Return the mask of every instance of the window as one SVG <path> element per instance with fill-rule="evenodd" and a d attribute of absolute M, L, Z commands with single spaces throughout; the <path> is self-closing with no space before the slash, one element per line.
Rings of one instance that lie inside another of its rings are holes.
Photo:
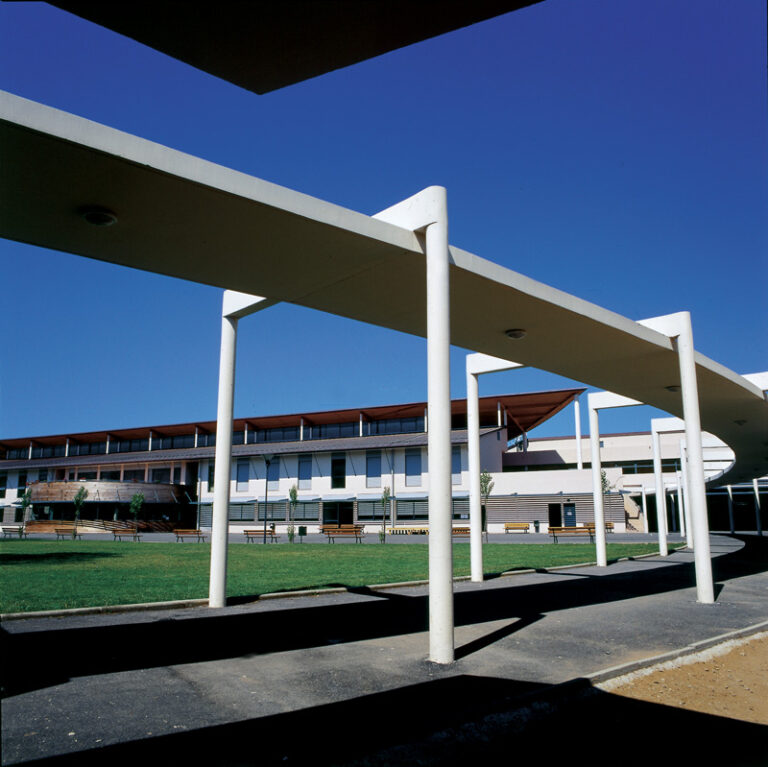
<path fill-rule="evenodd" d="M 123 481 L 130 482 L 144 482 L 145 473 L 143 469 L 139 469 L 137 470 L 125 470 L 123 474 Z"/>
<path fill-rule="evenodd" d="M 258 503 L 258 520 L 263 521 L 265 518 L 265 505 L 266 507 L 266 519 L 269 521 L 286 521 L 286 508 L 287 504 L 283 501 L 276 502 Z"/>
<path fill-rule="evenodd" d="M 214 487 L 215 467 L 215 461 L 209 461 L 208 468 L 208 490 L 209 492 L 213 491 Z"/>
<path fill-rule="evenodd" d="M 111 470 L 107 471 L 101 471 L 100 478 L 101 481 L 119 481 L 120 477 L 120 472 L 115 470 Z"/>
<path fill-rule="evenodd" d="M 170 484 L 170 468 L 161 468 L 159 469 L 153 469 L 151 477 L 152 477 L 151 481 L 154 483 Z"/>
<path fill-rule="evenodd" d="M 24 493 L 26 488 L 27 482 L 27 472 L 19 472 L 18 476 L 17 485 L 17 497 L 21 497 Z"/>
<path fill-rule="evenodd" d="M 312 427 L 312 439 L 332 439 L 350 437 L 354 437 L 359 435 L 359 422 L 350 422 L 330 424 L 322 424 Z"/>
<path fill-rule="evenodd" d="M 455 444 L 452 448 L 451 461 L 452 459 L 452 485 L 460 485 L 462 480 L 461 467 L 461 447 Z"/>
<path fill-rule="evenodd" d="M 181 466 L 175 466 L 173 472 L 173 484 L 181 484 Z"/>
<path fill-rule="evenodd" d="M 368 451 L 366 455 L 366 487 L 372 487 L 374 488 L 381 487 L 381 450 Z"/>
<path fill-rule="evenodd" d="M 267 477 L 269 490 L 279 490 L 280 466 L 280 461 L 279 456 L 275 456 L 268 465 Z"/>
<path fill-rule="evenodd" d="M 46 469 L 40 469 L 38 473 L 38 481 L 42 483 L 43 482 L 47 482 L 48 478 L 48 470 Z"/>
<path fill-rule="evenodd" d="M 311 489 L 312 469 L 312 455 L 300 455 L 298 459 L 298 489 L 302 489 L 304 490 Z"/>
<path fill-rule="evenodd" d="M 421 449 L 407 449 L 405 453 L 405 464 L 406 486 L 420 486 L 422 482 L 421 479 Z"/>
<path fill-rule="evenodd" d="M 298 502 L 294 511 L 293 516 L 293 520 L 314 521 L 318 521 L 320 514 L 320 504 L 317 502 Z"/>
<path fill-rule="evenodd" d="M 6 498 L 7 478 L 7 472 L 0 472 L 0 498 Z"/>
<path fill-rule="evenodd" d="M 341 488 L 345 488 L 346 484 L 346 453 L 332 453 L 331 464 L 331 488 L 336 489 Z"/>
<path fill-rule="evenodd" d="M 236 486 L 236 491 L 240 492 L 244 492 L 248 490 L 250 469 L 250 461 L 247 459 L 241 459 L 237 461 Z"/>

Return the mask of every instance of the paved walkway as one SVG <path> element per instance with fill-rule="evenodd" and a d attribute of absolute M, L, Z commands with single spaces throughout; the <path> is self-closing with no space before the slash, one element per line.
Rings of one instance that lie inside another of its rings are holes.
<path fill-rule="evenodd" d="M 764 538 L 712 536 L 717 602 L 707 607 L 694 601 L 692 553 L 685 551 L 661 558 L 495 579 L 482 584 L 458 583 L 455 594 L 457 663 L 448 667 L 427 663 L 426 590 L 420 587 L 266 601 L 214 610 L 196 609 L 11 621 L 4 623 L 2 655 L 8 682 L 3 708 L 3 763 L 102 764 L 180 761 L 190 764 L 467 764 L 511 764 L 530 750 L 544 764 L 570 757 L 572 748 L 593 764 L 643 764 L 679 743 L 684 756 L 709 758 L 738 738 L 739 749 L 727 751 L 728 764 L 768 764 L 768 728 L 621 699 L 603 692 L 584 697 L 586 686 L 572 681 L 768 621 L 768 551 Z M 674 737 L 666 748 L 656 743 L 656 726 Z"/>

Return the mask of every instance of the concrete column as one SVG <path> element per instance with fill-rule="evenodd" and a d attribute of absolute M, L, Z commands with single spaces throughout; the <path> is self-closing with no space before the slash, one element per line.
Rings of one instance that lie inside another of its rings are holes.
<path fill-rule="evenodd" d="M 153 433 L 150 429 L 148 439 L 148 451 L 152 451 L 153 435 Z"/>
<path fill-rule="evenodd" d="M 590 406 L 589 411 L 590 443 L 593 490 L 596 554 L 597 566 L 602 567 L 607 566 L 606 542 L 605 537 L 605 521 L 601 472 L 600 443 L 598 410 Z"/>
<path fill-rule="evenodd" d="M 500 401 L 497 401 L 497 426 L 500 427 L 502 426 L 502 410 Z"/>
<path fill-rule="evenodd" d="M 70 439 L 66 438 L 65 447 L 65 457 L 69 457 Z"/>
<path fill-rule="evenodd" d="M 647 489 L 643 486 L 641 490 L 641 496 L 643 515 L 643 523 L 644 533 L 647 534 L 650 532 L 649 527 L 648 513 L 647 502 Z"/>
<path fill-rule="evenodd" d="M 687 546 L 693 549 L 694 543 L 692 533 L 692 529 L 690 513 L 690 493 L 689 480 L 687 466 L 687 453 L 684 441 L 681 440 L 680 447 L 681 472 L 683 495 L 682 499 L 683 501 L 682 509 L 683 513 L 682 518 L 684 525 L 684 531 L 681 526 L 681 530 L 686 537 Z"/>
<path fill-rule="evenodd" d="M 578 471 L 583 469 L 582 443 L 581 428 L 580 403 L 579 398 L 575 398 L 573 402 L 574 406 L 574 417 L 575 431 L 576 447 L 577 467 Z"/>
<path fill-rule="evenodd" d="M 762 537 L 763 533 L 761 519 L 761 512 L 759 490 L 758 480 L 756 477 L 753 481 L 753 485 L 755 509 L 757 534 Z"/>
<path fill-rule="evenodd" d="M 195 429 L 194 438 L 194 447 L 197 448 L 198 446 L 199 429 L 196 425 Z"/>
<path fill-rule="evenodd" d="M 466 376 L 467 402 L 467 442 L 469 479 L 471 580 L 475 582 L 483 582 L 482 539 L 482 528 L 480 472 L 479 415 L 479 388 L 477 375 L 467 371 Z"/>
<path fill-rule="evenodd" d="M 686 533 L 684 501 L 684 494 L 683 485 L 684 481 L 681 472 L 676 472 L 677 489 L 676 487 L 677 499 L 678 525 L 681 537 L 686 537 Z"/>
<path fill-rule="evenodd" d="M 222 315 L 216 440 L 215 455 L 214 490 L 209 591 L 209 607 L 224 607 L 226 603 L 226 584 L 228 525 L 228 513 L 230 497 L 230 479 L 232 444 L 236 338 L 238 319 Z"/>
<path fill-rule="evenodd" d="M 436 220 L 426 227 L 427 295 L 428 410 L 429 502 L 429 581 L 430 659 L 437 663 L 451 663 L 454 659 L 453 576 L 452 567 L 452 508 L 451 467 L 450 338 L 449 267 L 447 205 L 445 188 L 433 187 Z"/>
<path fill-rule="evenodd" d="M 106 437 L 105 454 L 109 454 L 110 450 L 110 436 L 108 433 Z"/>
<path fill-rule="evenodd" d="M 304 418 L 302 417 L 300 418 L 299 431 L 299 440 L 302 441 L 304 440 Z"/>
<path fill-rule="evenodd" d="M 359 436 L 362 437 L 363 435 L 363 415 L 361 411 L 359 414 Z"/>
<path fill-rule="evenodd" d="M 733 497 L 732 488 L 731 484 L 726 486 L 728 497 L 728 503 L 729 525 L 731 534 L 735 534 L 735 525 L 733 503 Z"/>
<path fill-rule="evenodd" d="M 655 485 L 656 510 L 659 546 L 659 552 L 661 556 L 668 556 L 666 516 L 666 498 L 662 470 L 659 432 L 652 430 L 653 458 Z"/>
<path fill-rule="evenodd" d="M 124 480 L 124 464 L 121 464 L 120 467 L 120 474 L 119 478 L 120 482 L 123 482 Z"/>
<path fill-rule="evenodd" d="M 687 311 L 679 314 L 680 325 L 676 343 L 679 360 L 688 460 L 688 468 L 690 485 L 691 519 L 693 534 L 698 601 L 705 604 L 714 603 L 714 588 L 712 572 L 702 447 L 699 404 L 695 365 L 695 353 L 690 315 Z"/>

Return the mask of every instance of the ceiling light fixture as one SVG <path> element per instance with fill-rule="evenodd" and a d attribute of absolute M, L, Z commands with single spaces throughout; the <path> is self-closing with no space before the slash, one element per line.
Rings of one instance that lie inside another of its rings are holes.
<path fill-rule="evenodd" d="M 79 215 L 88 223 L 94 226 L 105 227 L 111 226 L 117 222 L 117 217 L 113 212 L 106 208 L 97 206 L 86 206 L 78 210 Z"/>
<path fill-rule="evenodd" d="M 510 338 L 515 340 L 519 340 L 523 338 L 527 335 L 527 330 L 520 328 L 514 328 L 512 329 L 508 329 L 505 331 L 505 335 Z"/>

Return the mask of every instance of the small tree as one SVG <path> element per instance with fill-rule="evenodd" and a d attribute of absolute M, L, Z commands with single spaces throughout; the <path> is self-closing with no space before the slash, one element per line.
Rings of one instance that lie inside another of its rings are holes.
<path fill-rule="evenodd" d="M 138 529 L 138 518 L 140 511 L 145 499 L 144 494 L 140 492 L 137 492 L 131 497 L 129 511 L 133 518 L 135 529 Z"/>
<path fill-rule="evenodd" d="M 19 532 L 20 538 L 22 533 L 23 527 L 27 520 L 28 511 L 32 503 L 31 498 L 31 488 L 27 488 L 19 500 L 19 504 L 21 509 L 21 520 L 22 527 Z"/>
<path fill-rule="evenodd" d="M 486 510 L 488 499 L 495 483 L 492 479 L 491 474 L 487 472 L 482 472 L 480 476 L 480 488 L 483 501 L 481 509 L 482 523 L 481 521 L 482 531 L 485 535 L 487 541 L 487 510 Z"/>
<path fill-rule="evenodd" d="M 293 522 L 294 519 L 296 506 L 298 502 L 298 489 L 295 483 L 289 490 L 289 524 L 287 528 L 287 532 L 289 543 L 294 543 L 295 529 Z"/>
<path fill-rule="evenodd" d="M 601 483 L 601 489 L 603 495 L 607 495 L 611 488 L 611 484 L 608 480 L 607 475 L 605 469 L 601 469 L 601 475 L 600 473 Z"/>
<path fill-rule="evenodd" d="M 379 540 L 382 544 L 386 542 L 386 531 L 387 511 L 390 499 L 390 489 L 388 485 L 383 488 L 380 501 L 382 506 L 382 525 L 379 534 Z"/>
<path fill-rule="evenodd" d="M 80 520 L 82 507 L 85 500 L 88 496 L 88 491 L 85 487 L 81 486 L 74 497 L 73 502 L 75 509 L 75 516 L 72 537 L 74 541 L 76 538 L 78 521 Z"/>

